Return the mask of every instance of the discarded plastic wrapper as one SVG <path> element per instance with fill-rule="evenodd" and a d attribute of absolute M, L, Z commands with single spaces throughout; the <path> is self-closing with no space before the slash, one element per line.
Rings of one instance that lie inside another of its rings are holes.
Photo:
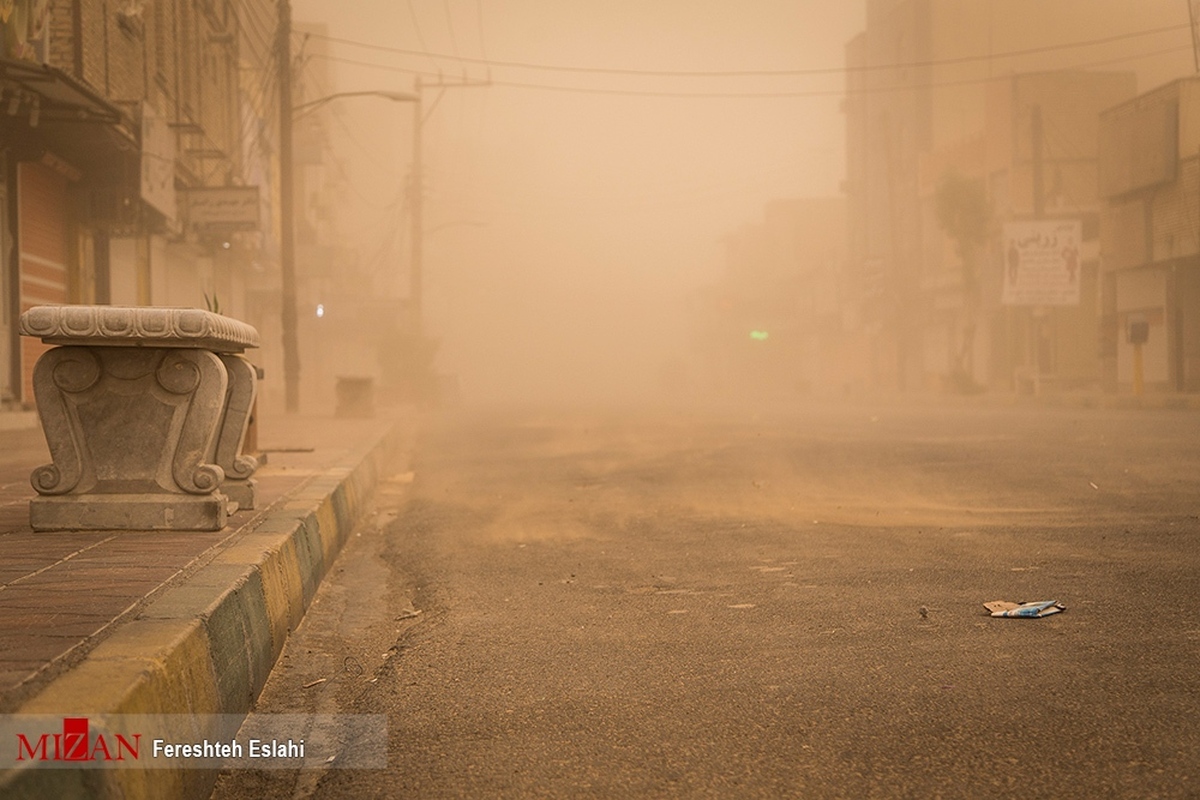
<path fill-rule="evenodd" d="M 992 601 L 983 604 L 988 611 L 992 617 L 1023 618 L 1041 618 L 1062 612 L 1066 609 L 1059 601 L 1055 600 L 1026 602 L 1020 604 L 1007 601 Z"/>

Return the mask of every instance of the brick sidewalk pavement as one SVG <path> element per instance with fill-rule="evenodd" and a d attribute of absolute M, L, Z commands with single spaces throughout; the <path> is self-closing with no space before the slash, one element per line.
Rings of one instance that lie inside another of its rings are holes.
<path fill-rule="evenodd" d="M 167 588 L 181 581 L 238 537 L 253 529 L 268 509 L 374 437 L 378 438 L 390 422 L 299 417 L 264 420 L 259 437 L 260 447 L 270 456 L 255 476 L 259 484 L 258 510 L 236 512 L 226 529 L 216 532 L 92 531 L 33 532 L 29 526 L 29 502 L 35 495 L 28 478 L 34 468 L 50 461 L 40 429 L 0 430 L 0 713 L 11 712 L 75 664 Z"/>

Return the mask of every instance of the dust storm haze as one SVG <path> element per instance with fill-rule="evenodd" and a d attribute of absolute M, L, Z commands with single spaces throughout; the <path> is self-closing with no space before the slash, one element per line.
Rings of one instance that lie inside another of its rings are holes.
<path fill-rule="evenodd" d="M 692 0 L 655 3 L 511 0 L 322 3 L 296 0 L 298 74 L 308 99 L 335 92 L 409 92 L 423 80 L 424 327 L 438 344 L 436 371 L 458 377 L 463 401 L 647 400 L 672 392 L 702 395 L 772 372 L 763 390 L 785 392 L 944 389 L 969 366 L 966 383 L 1007 389 L 1031 360 L 1052 371 L 1029 337 L 1071 335 L 1091 346 L 1097 316 L 1053 309 L 1044 325 L 1023 310 L 1002 311 L 982 254 L 982 314 L 1010 316 L 1004 330 L 952 317 L 973 303 L 935 295 L 959 267 L 955 244 L 933 218 L 933 196 L 940 176 L 972 163 L 958 152 L 999 129 L 987 82 L 1000 76 L 1105 74 L 1111 82 L 1011 90 L 1011 137 L 1028 139 L 1030 96 L 1046 106 L 1046 190 L 1055 213 L 1096 213 L 1095 173 L 1072 173 L 1068 161 L 1095 154 L 1095 116 L 1100 110 L 1192 71 L 1186 4 L 1102 2 L 932 3 L 915 23 L 917 3 Z M 370 96 L 335 100 L 324 109 L 329 140 L 347 185 L 338 194 L 338 231 L 380 290 L 406 294 L 409 257 L 408 195 L 413 129 L 411 106 Z M 783 279 L 758 288 L 763 314 L 743 314 L 730 336 L 819 317 L 846 335 L 831 343 L 812 331 L 790 352 L 775 328 L 774 357 L 739 367 L 741 342 L 715 347 L 711 311 L 746 301 L 728 272 L 764 231 L 770 241 L 772 215 L 794 218 L 782 228 L 820 263 L 811 288 Z M 991 181 L 993 239 L 1004 220 L 1030 216 L 1019 152 L 1002 182 Z M 1087 125 L 1058 114 L 1055 97 L 1092 97 Z M 1075 370 L 1068 344 L 1055 343 L 1058 373 Z M 1098 296 L 1094 273 L 1084 271 L 1084 306 Z M 890 285 L 883 302 L 872 300 L 872 280 Z M 908 282 L 927 297 L 895 293 L 897 282 Z M 858 145 L 865 154 L 855 168 L 846 151 Z M 1094 379 L 1102 368 L 1089 362 L 1080 369 Z"/>
<path fill-rule="evenodd" d="M 487 82 L 492 85 L 448 88 L 427 118 L 423 132 L 425 189 L 425 312 L 427 331 L 440 340 L 437 369 L 459 375 L 464 400 L 626 399 L 657 391 L 664 364 L 680 358 L 688 348 L 685 316 L 691 292 L 720 274 L 724 235 L 758 218 L 770 198 L 836 194 L 842 175 L 843 131 L 838 106 L 842 78 L 662 76 L 629 72 L 779 71 L 839 65 L 845 40 L 863 24 L 861 4 L 821 2 L 554 2 L 415 2 L 409 3 L 355 2 L 336 7 L 308 1 L 294 4 L 297 27 L 311 21 L 328 25 L 328 36 L 392 48 L 461 56 L 468 60 L 411 56 L 311 38 L 299 51 L 307 72 L 325 72 L 313 91 L 412 91 L 414 69 L 424 81 Z M 339 101 L 329 135 L 354 184 L 345 229 L 362 259 L 407 281 L 407 223 L 397 205 L 409 171 L 411 109 L 368 96 Z M 828 91 L 815 97 L 771 96 L 800 89 Z M 559 71 L 499 65 L 509 62 L 564 67 Z M 438 92 L 425 89 L 427 109 Z"/>

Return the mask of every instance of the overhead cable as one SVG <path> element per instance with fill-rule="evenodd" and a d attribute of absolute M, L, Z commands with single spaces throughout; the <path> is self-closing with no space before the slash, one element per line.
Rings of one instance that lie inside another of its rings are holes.
<path fill-rule="evenodd" d="M 330 42 L 393 54 L 441 59 L 486 66 L 490 68 L 501 67 L 569 73 L 655 77 L 721 78 L 752 77 L 784 77 L 843 74 L 957 65 L 1056 52 L 1108 44 L 1170 32 L 1189 30 L 1190 24 L 1166 26 L 1140 31 L 1059 44 L 992 53 L 947 58 L 876 64 L 791 69 L 715 70 L 656 70 L 568 65 L 554 65 L 512 60 L 493 59 L 432 52 L 426 48 L 417 50 L 382 45 L 325 35 L 312 34 Z"/>
<path fill-rule="evenodd" d="M 621 88 L 568 86 L 490 79 L 480 85 L 559 92 L 563 93 L 641 97 L 717 99 L 801 98 L 810 97 L 839 97 L 984 84 L 1009 77 L 1009 74 L 954 80 L 888 84 L 840 89 L 755 91 L 669 91 L 625 89 Z M 1052 70 L 1045 70 L 1046 73 L 1088 69 L 1133 60 L 1158 56 L 1191 49 L 1192 45 L 1188 44 L 1152 51 L 1125 55 Z M 433 73 L 423 70 L 344 58 L 335 56 L 313 54 L 313 58 L 323 58 L 335 62 L 378 69 L 393 72 L 432 77 L 443 77 L 442 73 Z"/>

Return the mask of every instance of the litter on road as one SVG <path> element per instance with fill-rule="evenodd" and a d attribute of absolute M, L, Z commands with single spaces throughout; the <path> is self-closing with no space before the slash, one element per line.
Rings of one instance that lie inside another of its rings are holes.
<path fill-rule="evenodd" d="M 1066 609 L 1059 601 L 1054 600 L 1015 603 L 1007 601 L 992 601 L 984 603 L 984 607 L 989 611 L 992 617 L 1021 618 L 1041 618 L 1062 612 Z"/>

